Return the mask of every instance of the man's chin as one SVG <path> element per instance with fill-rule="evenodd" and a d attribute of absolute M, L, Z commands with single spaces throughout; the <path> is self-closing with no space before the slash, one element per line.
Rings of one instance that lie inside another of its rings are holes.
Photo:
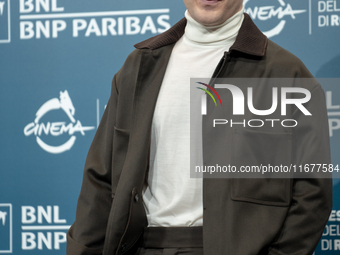
<path fill-rule="evenodd" d="M 205 26 L 213 26 L 218 25 L 224 22 L 223 21 L 221 18 L 217 17 L 214 15 L 212 15 L 212 11 L 201 11 L 202 15 L 199 15 L 199 17 L 197 17 L 196 21 Z"/>

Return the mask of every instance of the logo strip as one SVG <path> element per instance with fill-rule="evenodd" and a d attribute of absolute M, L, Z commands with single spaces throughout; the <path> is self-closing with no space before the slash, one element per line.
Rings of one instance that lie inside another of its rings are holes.
<path fill-rule="evenodd" d="M 63 18 L 67 18 L 88 17 L 92 17 L 113 16 L 132 15 L 153 14 L 168 13 L 171 11 L 168 9 L 152 9 L 150 10 L 140 10 L 122 11 L 100 12 L 88 12 L 76 13 L 54 14 L 49 14 L 27 15 L 21 15 L 20 18 L 22 20 L 43 19 Z"/>

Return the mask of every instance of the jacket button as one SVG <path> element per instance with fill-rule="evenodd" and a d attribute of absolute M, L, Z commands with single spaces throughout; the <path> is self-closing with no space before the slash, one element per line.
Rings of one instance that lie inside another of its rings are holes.
<path fill-rule="evenodd" d="M 126 243 L 125 243 L 124 244 L 123 243 L 121 247 L 121 251 L 123 254 L 126 250 Z"/>
<path fill-rule="evenodd" d="M 135 202 L 138 202 L 139 201 L 139 197 L 138 193 L 136 194 L 135 194 L 134 198 Z"/>

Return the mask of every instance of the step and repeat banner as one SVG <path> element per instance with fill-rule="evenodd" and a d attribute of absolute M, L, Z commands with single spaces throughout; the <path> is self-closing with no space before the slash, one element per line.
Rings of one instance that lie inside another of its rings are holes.
<path fill-rule="evenodd" d="M 66 242 L 66 232 L 74 220 L 77 199 L 79 194 L 86 155 L 99 123 L 109 97 L 112 77 L 118 71 L 136 43 L 165 31 L 184 16 L 185 7 L 182 1 L 150 0 L 111 1 L 107 0 L 0 0 L 0 83 L 1 129 L 0 212 L 0 254 L 65 254 Z M 340 78 L 340 0 L 328 1 L 306 0 L 244 0 L 245 8 L 257 25 L 271 39 L 296 55 L 303 61 L 316 78 Z M 340 254 L 340 180 L 334 178 L 334 206 L 320 243 L 314 254 Z M 332 164 L 340 164 L 340 84 L 334 82 L 325 84 L 332 151 Z"/>

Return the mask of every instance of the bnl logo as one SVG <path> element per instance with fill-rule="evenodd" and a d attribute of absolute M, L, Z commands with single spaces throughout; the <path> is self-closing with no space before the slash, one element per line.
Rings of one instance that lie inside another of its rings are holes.
<path fill-rule="evenodd" d="M 0 244 L 0 253 L 12 253 L 12 205 L 10 204 L 0 204 L 0 235 L 1 239 Z"/>
<path fill-rule="evenodd" d="M 0 0 L 0 43 L 9 43 L 11 40 L 10 21 L 10 0 Z"/>

